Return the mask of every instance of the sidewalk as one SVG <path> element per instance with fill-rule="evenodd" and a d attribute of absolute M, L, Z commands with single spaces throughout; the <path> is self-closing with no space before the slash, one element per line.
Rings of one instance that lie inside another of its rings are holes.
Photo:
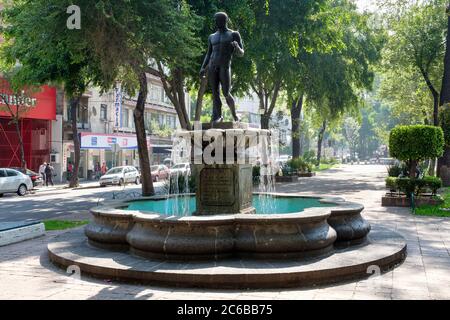
<path fill-rule="evenodd" d="M 184 288 L 168 288 L 119 283 L 95 279 L 81 275 L 81 280 L 68 277 L 66 273 L 49 262 L 46 250 L 46 244 L 62 231 L 48 233 L 43 237 L 0 248 L 0 299 L 174 299 L 356 299 L 450 299 L 450 218 L 427 217 L 412 215 L 407 208 L 391 208 L 381 207 L 381 196 L 384 192 L 384 179 L 387 169 L 382 165 L 343 165 L 320 173 L 316 177 L 300 179 L 298 182 L 277 184 L 277 191 L 304 194 L 326 194 L 340 196 L 352 201 L 362 203 L 365 207 L 363 214 L 370 222 L 396 231 L 403 235 L 408 243 L 408 255 L 404 263 L 392 271 L 379 276 L 356 282 L 343 283 L 331 286 L 302 289 L 222 290 L 208 290 Z"/>
<path fill-rule="evenodd" d="M 100 188 L 100 186 L 98 180 L 93 180 L 95 181 L 81 181 L 79 182 L 79 186 L 75 188 L 69 188 L 69 184 L 68 182 L 62 183 L 55 183 L 54 186 L 49 186 L 41 185 L 33 189 L 33 192 L 37 193 L 49 191 L 68 189 L 78 190 L 85 189 L 96 188 Z"/>

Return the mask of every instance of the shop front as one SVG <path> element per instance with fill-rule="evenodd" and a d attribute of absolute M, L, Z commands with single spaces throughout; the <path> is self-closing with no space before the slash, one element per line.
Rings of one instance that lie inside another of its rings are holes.
<path fill-rule="evenodd" d="M 108 168 L 119 166 L 129 165 L 139 167 L 139 160 L 137 148 L 137 140 L 135 135 L 119 134 L 102 134 L 83 132 L 80 136 L 81 156 L 79 177 L 83 179 L 92 180 L 98 178 L 97 168 L 105 163 Z M 74 159 L 73 142 L 66 144 L 63 161 L 66 169 L 69 162 L 74 163 Z M 150 147 L 150 141 L 147 137 L 147 143 Z"/>
<path fill-rule="evenodd" d="M 21 167 L 20 144 L 16 126 L 12 121 L 11 111 L 14 115 L 19 107 L 19 129 L 23 142 L 25 160 L 28 168 L 32 170 L 37 171 L 41 163 L 50 161 L 50 155 L 52 151 L 51 140 L 52 121 L 56 119 L 56 89 L 48 86 L 42 86 L 39 91 L 27 97 L 22 98 L 25 102 L 30 104 L 25 107 L 17 102 L 17 97 L 13 95 L 6 80 L 0 78 L 0 167 Z M 5 98 L 8 104 L 5 104 Z"/>

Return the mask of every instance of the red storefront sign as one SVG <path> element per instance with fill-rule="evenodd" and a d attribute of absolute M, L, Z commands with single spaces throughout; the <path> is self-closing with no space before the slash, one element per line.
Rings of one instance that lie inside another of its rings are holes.
<path fill-rule="evenodd" d="M 34 91 L 29 96 L 25 94 L 24 102 L 27 106 L 27 112 L 21 115 L 22 118 L 29 119 L 52 120 L 56 120 L 56 88 L 45 85 Z M 0 95 L 2 95 L 10 102 L 10 107 L 17 107 L 17 103 L 14 102 L 16 98 L 12 93 L 9 83 L 4 79 L 0 77 Z M 10 117 L 10 113 L 6 110 L 6 106 L 2 97 L 0 99 L 0 117 Z M 18 110 L 13 109 L 13 113 Z"/>
<path fill-rule="evenodd" d="M 51 144 L 51 120 L 56 120 L 56 89 L 48 86 L 43 86 L 38 90 L 29 95 L 22 93 L 20 104 L 28 106 L 25 113 L 20 113 L 19 127 L 23 141 L 25 157 L 28 168 L 36 171 L 41 163 L 50 160 Z M 20 159 L 19 142 L 15 126 L 11 121 L 11 114 L 7 111 L 4 99 L 10 102 L 10 107 L 17 108 L 17 96 L 13 95 L 8 82 L 4 79 L 0 78 L 0 113 L 0 167 L 17 167 L 21 166 Z M 13 112 L 18 111 L 13 108 Z"/>

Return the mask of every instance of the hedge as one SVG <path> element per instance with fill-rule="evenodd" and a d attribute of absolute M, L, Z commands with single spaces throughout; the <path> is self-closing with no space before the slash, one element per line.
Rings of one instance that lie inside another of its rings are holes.
<path fill-rule="evenodd" d="M 287 162 L 287 166 L 289 166 L 293 171 L 298 170 L 302 172 L 310 172 L 312 171 L 312 167 L 311 163 L 309 163 L 301 157 L 296 158 L 291 159 Z"/>
<path fill-rule="evenodd" d="M 424 188 L 428 188 L 432 191 L 432 195 L 436 195 L 438 189 L 442 187 L 442 181 L 439 177 L 427 176 L 422 179 L 418 179 L 405 177 L 401 178 L 391 177 L 387 177 L 385 181 L 386 183 L 386 188 L 387 188 L 394 192 L 398 192 L 399 191 L 405 193 L 408 198 L 412 192 L 418 195 L 422 193 Z"/>

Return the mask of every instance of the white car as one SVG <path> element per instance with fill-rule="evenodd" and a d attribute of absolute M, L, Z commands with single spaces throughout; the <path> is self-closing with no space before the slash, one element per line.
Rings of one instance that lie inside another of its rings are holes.
<path fill-rule="evenodd" d="M 99 181 L 100 186 L 113 185 L 117 185 L 122 186 L 128 183 L 132 183 L 139 184 L 140 182 L 140 174 L 138 170 L 134 167 L 130 166 L 123 166 L 119 167 L 114 167 L 107 171 L 106 174 L 101 177 Z"/>
<path fill-rule="evenodd" d="M 28 191 L 33 189 L 33 184 L 31 178 L 27 175 L 26 175 L 21 172 L 14 169 L 6 168 L 0 168 L 0 198 L 6 193 L 16 193 L 20 196 L 24 196 Z"/>
<path fill-rule="evenodd" d="M 182 164 L 177 164 L 170 168 L 170 174 L 173 175 L 179 174 L 182 175 L 190 175 L 190 164 L 188 163 L 180 163 Z"/>

